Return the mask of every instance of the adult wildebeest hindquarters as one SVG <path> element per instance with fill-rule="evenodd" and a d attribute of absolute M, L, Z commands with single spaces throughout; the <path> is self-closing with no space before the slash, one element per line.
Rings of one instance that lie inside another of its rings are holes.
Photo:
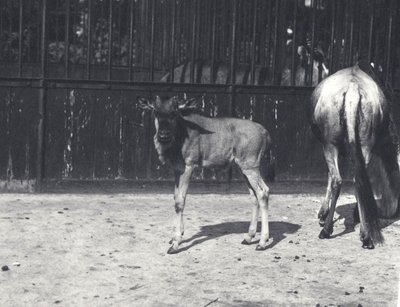
<path fill-rule="evenodd" d="M 196 107 L 194 99 L 181 101 L 176 98 L 161 98 L 157 96 L 155 101 L 149 101 L 142 98 L 138 99 L 142 108 L 154 110 L 156 132 L 154 138 L 154 143 L 161 162 L 166 163 L 173 168 L 175 175 L 175 191 L 174 195 L 175 201 L 176 219 L 175 232 L 168 253 L 176 253 L 180 244 L 184 230 L 183 221 L 183 213 L 190 177 L 195 166 L 212 167 L 226 167 L 229 163 L 234 162 L 239 166 L 246 180 L 250 193 L 255 199 L 249 231 L 242 243 L 249 244 L 256 234 L 258 211 L 261 210 L 261 237 L 256 249 L 265 251 L 269 239 L 268 216 L 268 205 L 269 189 L 263 180 L 260 171 L 260 163 L 266 150 L 270 148 L 271 140 L 267 130 L 259 124 L 248 120 L 232 118 L 210 118 L 202 116 L 193 111 Z"/>
<path fill-rule="evenodd" d="M 327 192 L 318 215 L 322 229 L 319 236 L 321 239 L 329 237 L 333 231 L 333 217 L 337 200 L 340 192 L 342 180 L 338 166 L 338 154 L 344 151 L 346 142 L 348 143 L 355 170 L 355 188 L 361 225 L 360 230 L 360 238 L 364 248 L 374 249 L 374 243 L 383 243 L 383 237 L 380 230 L 378 218 L 389 218 L 394 216 L 398 210 L 398 204 L 400 189 L 400 175 L 393 129 L 389 105 L 382 91 L 373 79 L 356 65 L 339 71 L 321 82 L 314 91 L 311 98 L 311 128 L 318 139 L 322 142 L 325 159 L 329 170 Z"/>

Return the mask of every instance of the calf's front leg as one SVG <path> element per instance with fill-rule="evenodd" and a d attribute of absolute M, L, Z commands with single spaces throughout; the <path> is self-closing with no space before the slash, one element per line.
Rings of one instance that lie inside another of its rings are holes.
<path fill-rule="evenodd" d="M 183 213 L 185 205 L 185 201 L 190 179 L 191 175 L 193 171 L 193 166 L 186 166 L 183 172 L 179 171 L 175 171 L 175 189 L 174 191 L 175 209 L 176 214 L 175 219 L 175 228 L 173 237 L 170 244 L 172 244 L 168 250 L 168 254 L 173 254 L 178 252 L 179 245 L 182 240 L 182 236 L 184 232 Z"/>

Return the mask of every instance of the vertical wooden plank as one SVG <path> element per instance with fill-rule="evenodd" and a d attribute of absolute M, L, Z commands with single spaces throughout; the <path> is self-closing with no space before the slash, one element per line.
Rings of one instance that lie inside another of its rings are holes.
<path fill-rule="evenodd" d="M 150 81 L 154 81 L 155 54 L 155 8 L 156 4 L 155 0 L 151 0 L 151 41 L 150 64 Z"/>
<path fill-rule="evenodd" d="M 23 1 L 21 0 L 19 2 L 19 30 L 18 49 L 18 76 L 21 77 L 22 77 L 22 64 L 23 44 Z M 1 35 L 2 35 L 1 31 L 0 34 Z"/>
<path fill-rule="evenodd" d="M 11 138 L 12 128 L 12 118 L 13 100 L 12 98 L 13 96 L 11 88 L 8 88 L 8 101 L 6 105 L 6 127 L 7 131 L 6 133 L 8 146 L 7 151 L 7 162 L 6 175 L 6 179 L 9 183 L 14 177 L 13 165 L 12 152 L 12 142 Z"/>
<path fill-rule="evenodd" d="M 369 29 L 368 48 L 368 53 L 367 57 L 368 63 L 371 63 L 372 59 L 372 52 L 374 35 L 375 21 L 375 9 L 376 5 L 375 0 L 371 0 L 371 5 L 370 20 Z"/>
<path fill-rule="evenodd" d="M 36 191 L 40 192 L 42 188 L 42 181 L 44 177 L 44 162 L 45 150 L 44 146 L 45 142 L 45 128 L 46 106 L 46 97 L 47 93 L 46 86 L 44 79 L 46 77 L 47 63 L 47 39 L 46 35 L 47 31 L 46 17 L 47 11 L 47 0 L 42 0 L 42 17 L 41 40 L 41 75 L 39 95 L 38 102 L 38 113 L 39 117 L 38 126 L 38 141 L 37 150 L 36 173 Z"/>
<path fill-rule="evenodd" d="M 133 75 L 132 77 L 133 69 L 133 57 L 134 47 L 133 43 L 134 37 L 134 27 L 135 5 L 135 1 L 130 1 L 129 4 L 130 11 L 129 22 L 129 34 L 128 39 L 129 37 L 128 44 L 128 80 L 131 81 L 133 80 Z"/>
<path fill-rule="evenodd" d="M 92 154 L 91 159 L 92 163 L 91 174 L 93 179 L 97 178 L 97 163 L 96 165 L 97 157 L 97 139 L 98 129 L 97 125 L 100 120 L 98 119 L 99 99 L 97 95 L 96 96 L 92 102 L 91 109 L 92 119 L 93 119 L 91 124 L 92 148 Z"/>
<path fill-rule="evenodd" d="M 109 38 L 108 36 L 109 41 L 108 46 L 108 59 L 107 64 L 108 62 L 107 80 L 111 80 L 112 78 L 112 67 L 113 63 L 112 62 L 113 50 L 112 46 L 113 48 L 113 0 L 109 0 L 109 27 L 108 32 Z"/>
<path fill-rule="evenodd" d="M 231 49 L 230 70 L 230 83 L 231 85 L 235 84 L 236 80 L 236 64 L 237 46 L 238 42 L 237 37 L 237 32 L 238 10 L 238 0 L 233 0 L 232 22 L 231 39 Z M 234 98 L 234 93 L 231 92 L 232 101 L 232 105 L 233 104 Z M 234 109 L 233 105 L 231 107 L 231 111 L 235 110 Z"/>
<path fill-rule="evenodd" d="M 216 55 L 217 41 L 216 43 L 217 36 L 216 32 L 217 30 L 216 25 L 217 13 L 216 8 L 217 10 L 217 3 L 216 1 L 212 1 L 212 13 L 211 42 L 211 60 L 210 79 L 210 83 L 215 83 L 216 67 Z"/>
<path fill-rule="evenodd" d="M 255 71 L 256 51 L 256 28 L 258 20 L 257 16 L 258 6 L 258 0 L 253 0 L 252 20 L 253 20 L 252 26 L 252 30 L 251 51 L 251 61 L 250 80 L 250 84 L 254 85 L 255 83 Z"/>
<path fill-rule="evenodd" d="M 175 66 L 175 62 L 176 54 L 175 56 L 176 42 L 176 15 L 177 7 L 176 0 L 172 0 L 174 1 L 171 1 L 172 8 L 172 12 L 171 31 L 171 46 L 170 65 L 170 82 L 174 81 Z"/>
<path fill-rule="evenodd" d="M 119 135 L 118 133 L 119 141 L 119 152 L 118 159 L 117 178 L 122 179 L 120 178 L 125 178 L 125 169 L 124 169 L 126 154 L 125 155 L 126 147 L 126 100 L 124 96 L 123 98 L 123 94 L 120 90 L 119 97 L 120 100 L 118 106 L 119 123 L 118 128 L 119 126 Z"/>
<path fill-rule="evenodd" d="M 0 0 L 0 33 L 3 33 L 3 27 L 5 16 L 4 18 L 5 14 L 3 13 L 4 7 L 3 0 Z M 3 60 L 3 41 L 4 40 L 0 39 L 0 60 Z"/>
<path fill-rule="evenodd" d="M 65 78 L 68 79 L 69 77 L 69 44 L 70 36 L 69 38 L 70 30 L 69 32 L 70 24 L 70 0 L 68 0 L 66 1 L 66 5 L 65 20 L 66 18 L 65 25 L 65 45 L 64 74 Z"/>
<path fill-rule="evenodd" d="M 389 81 L 393 89 L 396 85 L 395 86 L 396 78 L 396 68 L 399 69 L 398 65 L 399 61 L 399 57 L 395 56 L 395 51 L 399 49 L 400 45 L 399 44 L 399 40 L 400 36 L 399 33 L 400 27 L 399 22 L 400 20 L 399 15 L 400 11 L 399 8 L 399 4 L 397 1 L 393 1 L 393 27 L 392 31 L 393 35 L 392 40 L 392 47 L 391 45 L 392 50 L 395 50 L 391 58 L 391 77 Z"/>
<path fill-rule="evenodd" d="M 271 72 L 272 70 L 272 85 L 276 85 L 278 81 L 276 77 L 277 73 L 277 69 L 278 59 L 277 55 L 278 41 L 278 25 L 279 27 L 278 18 L 279 20 L 278 15 L 280 11 L 280 0 L 275 0 L 275 12 L 274 31 L 273 50 L 272 52 L 273 56 L 272 67 Z"/>
<path fill-rule="evenodd" d="M 350 30 L 349 37 L 349 55 L 348 59 L 347 66 L 354 64 L 353 61 L 354 56 L 353 55 L 354 36 L 354 27 L 355 9 L 355 0 L 353 0 L 350 4 L 350 27 L 349 32 Z"/>
<path fill-rule="evenodd" d="M 88 10 L 87 29 L 87 44 L 86 63 L 86 79 L 90 80 L 91 78 L 91 63 L 92 43 L 91 39 L 92 35 L 92 0 L 88 0 Z"/>
<path fill-rule="evenodd" d="M 296 45 L 297 35 L 297 24 L 298 6 L 297 1 L 294 2 L 293 17 L 293 30 L 292 45 L 291 64 L 291 85 L 294 86 L 295 84 L 296 65 L 297 49 Z"/>
<path fill-rule="evenodd" d="M 393 16 L 395 5 L 392 0 L 390 0 L 389 19 L 388 17 L 387 26 L 387 31 L 385 57 L 384 79 L 387 84 L 388 81 L 392 71 L 393 71 L 391 58 L 392 56 L 391 52 L 392 48 L 392 40 L 393 20 Z"/>
<path fill-rule="evenodd" d="M 335 47 L 336 27 L 336 14 L 337 2 L 330 2 L 331 10 L 331 30 L 330 28 L 331 34 L 330 39 L 330 43 L 329 56 L 328 54 L 329 60 L 329 70 L 331 74 L 335 72 L 334 69 L 333 64 L 335 52 L 334 53 Z"/>
<path fill-rule="evenodd" d="M 316 24 L 316 20 L 317 0 L 312 0 L 312 22 L 311 37 L 310 56 L 310 62 L 308 68 L 308 77 L 307 84 L 311 87 L 313 83 L 313 79 L 314 59 L 314 54 L 315 40 Z"/>
<path fill-rule="evenodd" d="M 194 83 L 195 82 L 194 78 L 196 62 L 196 48 L 198 40 L 197 33 L 197 23 L 198 15 L 196 10 L 197 6 L 197 0 L 191 0 L 192 7 L 191 14 L 192 18 L 191 29 L 191 51 L 190 56 L 191 60 L 190 71 L 190 83 Z"/>

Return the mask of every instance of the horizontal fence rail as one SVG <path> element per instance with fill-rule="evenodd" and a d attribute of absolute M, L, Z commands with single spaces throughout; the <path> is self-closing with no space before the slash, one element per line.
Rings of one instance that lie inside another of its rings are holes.
<path fill-rule="evenodd" d="M 274 141 L 277 179 L 320 179 L 325 177 L 326 169 L 320 148 L 310 133 L 307 115 L 308 101 L 313 87 L 322 79 L 340 69 L 362 61 L 372 66 L 379 81 L 394 103 L 399 96 L 400 86 L 399 3 L 395 0 L 340 0 L 336 1 L 318 0 L 100 0 L 42 0 L 12 1 L 0 0 L 0 112 L 1 121 L 0 142 L 0 189 L 12 189 L 14 184 L 25 190 L 40 190 L 42 180 L 99 179 L 168 180 L 172 178 L 169 170 L 159 163 L 152 144 L 153 127 L 151 115 L 137 108 L 137 98 L 141 96 L 152 97 L 159 94 L 194 96 L 202 101 L 202 112 L 209 116 L 235 116 L 260 122 L 270 131 Z M 224 180 L 225 175 L 201 169 L 194 176 L 200 180 Z M 239 178 L 237 171 L 233 169 L 234 178 Z"/>

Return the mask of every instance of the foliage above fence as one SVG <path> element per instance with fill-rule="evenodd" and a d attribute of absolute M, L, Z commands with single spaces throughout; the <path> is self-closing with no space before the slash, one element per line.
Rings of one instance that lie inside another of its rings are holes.
<path fill-rule="evenodd" d="M 48 65 L 57 64 L 62 67 L 49 72 L 49 76 L 70 78 L 131 80 L 140 81 L 160 81 L 160 76 L 173 72 L 173 67 L 189 61 L 210 61 L 218 71 L 218 63 L 225 63 L 234 69 L 236 65 L 249 65 L 249 74 L 253 75 L 257 66 L 267 68 L 269 84 L 279 84 L 284 71 L 294 76 L 299 65 L 311 70 L 312 60 L 322 56 L 331 73 L 352 64 L 361 58 L 373 63 L 384 79 L 392 82 L 399 73 L 398 60 L 400 53 L 398 44 L 399 6 L 396 0 L 364 0 L 338 1 L 316 0 L 234 0 L 189 0 L 40 0 L 14 1 L 0 0 L 0 59 L 6 63 L 20 64 L 22 71 L 18 73 L 18 64 L 14 70 L 15 75 L 30 77 L 35 75 L 31 65 L 41 62 L 42 18 L 46 13 L 46 61 Z M 301 46 L 308 50 L 308 60 L 304 62 Z M 90 74 L 99 67 L 103 67 L 104 73 Z M 196 82 L 194 67 L 191 72 L 191 82 Z M 80 75 L 75 73 L 76 69 L 85 70 Z"/>

